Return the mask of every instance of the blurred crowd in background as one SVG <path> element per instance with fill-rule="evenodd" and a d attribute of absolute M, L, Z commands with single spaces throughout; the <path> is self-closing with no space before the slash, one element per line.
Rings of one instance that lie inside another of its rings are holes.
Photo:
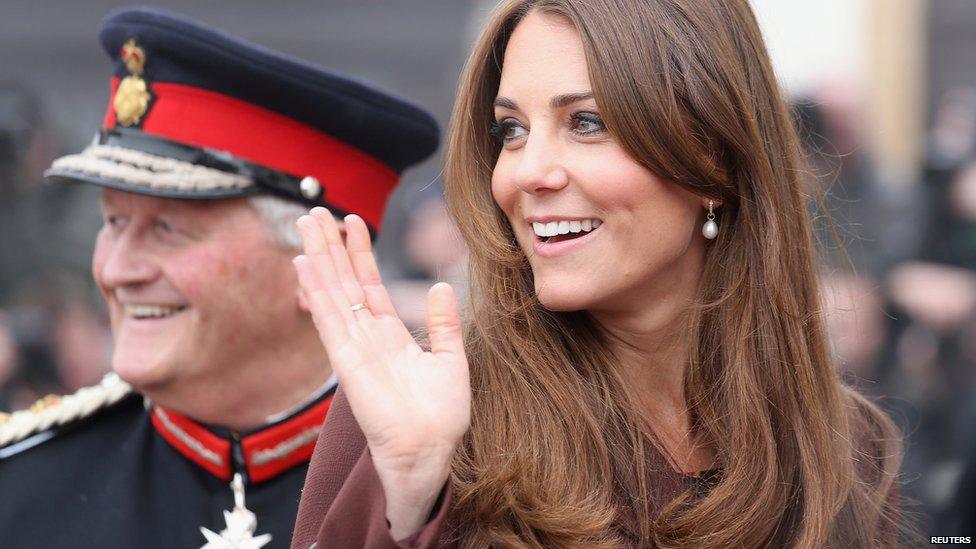
<path fill-rule="evenodd" d="M 914 508 L 922 533 L 945 533 L 947 512 L 976 498 L 976 487 L 965 487 L 966 464 L 976 459 L 976 60 L 976 3 L 956 0 L 865 0 L 850 3 L 824 2 L 839 9 L 835 15 L 862 21 L 853 33 L 874 33 L 873 47 L 891 55 L 860 54 L 880 83 L 852 76 L 859 68 L 836 74 L 822 73 L 798 86 L 786 83 L 811 165 L 810 197 L 823 196 L 822 205 L 811 207 L 824 257 L 824 310 L 842 374 L 863 391 L 878 398 L 907 435 L 903 494 L 918 502 Z M 106 315 L 89 273 L 90 254 L 100 222 L 96 190 L 80 187 L 53 187 L 43 184 L 41 174 L 55 156 L 81 149 L 104 111 L 108 68 L 93 36 L 99 18 L 117 3 L 100 1 L 102 11 L 86 4 L 85 12 L 53 47 L 40 19 L 44 3 L 13 0 L 0 9 L 0 73 L 0 410 L 21 409 L 47 393 L 65 393 L 96 382 L 108 369 L 112 341 Z M 166 6 L 247 37 L 385 85 L 433 109 L 446 125 L 456 80 L 468 46 L 491 1 L 419 0 L 415 2 L 297 2 L 288 17 L 278 13 L 275 31 L 262 24 L 265 4 L 166 2 Z M 437 160 L 409 173 L 393 199 L 379 246 L 385 274 L 402 317 L 415 328 L 423 323 L 423 297 L 433 279 L 463 283 L 465 252 L 442 203 Z M 884 63 L 908 72 L 917 94 L 886 95 L 899 81 L 885 80 Z M 766 28 L 777 28 L 776 10 L 757 0 L 754 4 Z M 44 56 L 86 69 L 83 77 L 52 67 Z M 781 40 L 769 39 L 775 60 L 796 52 L 776 53 Z M 897 46 L 887 46 L 886 33 L 903 37 Z M 307 36 L 310 29 L 308 21 L 318 21 L 322 32 Z M 904 132 L 900 141 L 878 131 Z M 913 125 L 890 119 L 903 116 L 917 122 Z M 900 27 L 913 19 L 913 33 Z M 787 77 L 795 69 L 777 67 Z M 896 108 L 872 108 L 892 102 Z"/>

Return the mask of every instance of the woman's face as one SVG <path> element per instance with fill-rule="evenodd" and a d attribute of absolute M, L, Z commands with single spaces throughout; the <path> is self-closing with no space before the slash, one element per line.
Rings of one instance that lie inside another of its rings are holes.
<path fill-rule="evenodd" d="M 515 28 L 505 53 L 502 75 L 494 109 L 496 136 L 504 143 L 492 176 L 492 195 L 511 223 L 518 242 L 529 259 L 539 300 L 547 309 L 561 311 L 587 310 L 593 312 L 630 310 L 680 296 L 698 283 L 703 263 L 705 242 L 699 231 L 704 213 L 702 199 L 671 182 L 658 178 L 628 155 L 606 129 L 593 96 L 582 43 L 574 27 L 563 18 L 533 11 Z"/>

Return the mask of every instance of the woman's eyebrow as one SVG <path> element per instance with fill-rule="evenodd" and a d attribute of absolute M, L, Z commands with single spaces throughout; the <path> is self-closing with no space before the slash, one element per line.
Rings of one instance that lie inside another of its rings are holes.
<path fill-rule="evenodd" d="M 550 107 L 554 109 L 562 108 L 575 103 L 591 99 L 594 97 L 592 91 L 584 91 L 586 92 L 571 93 L 555 96 L 550 101 Z"/>
<path fill-rule="evenodd" d="M 493 106 L 513 110 L 518 110 L 517 104 L 512 100 L 508 98 L 504 97 L 496 97 L 493 103 Z"/>
<path fill-rule="evenodd" d="M 565 107 L 574 103 L 592 99 L 594 97 L 592 91 L 583 91 L 585 92 L 570 93 L 554 96 L 550 101 L 550 108 L 557 109 Z M 506 97 L 498 96 L 493 103 L 494 107 L 504 108 L 512 110 L 519 110 L 517 103 L 513 100 Z"/>

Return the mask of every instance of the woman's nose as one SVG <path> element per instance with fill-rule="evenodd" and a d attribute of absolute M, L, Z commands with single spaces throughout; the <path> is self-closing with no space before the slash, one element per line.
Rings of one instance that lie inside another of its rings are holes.
<path fill-rule="evenodd" d="M 568 173 L 563 164 L 562 154 L 557 144 L 553 140 L 542 137 L 535 137 L 530 135 L 521 152 L 518 165 L 515 174 L 515 184 L 524 192 L 531 194 L 538 194 L 560 190 L 568 184 Z"/>

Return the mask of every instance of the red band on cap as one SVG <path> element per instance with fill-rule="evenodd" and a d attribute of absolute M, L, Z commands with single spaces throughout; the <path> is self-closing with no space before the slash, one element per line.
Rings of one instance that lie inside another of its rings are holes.
<path fill-rule="evenodd" d="M 154 100 L 141 128 L 144 132 L 188 145 L 226 151 L 242 159 L 299 177 L 312 176 L 318 179 L 324 190 L 324 201 L 345 211 L 358 214 L 372 227 L 379 231 L 386 203 L 398 180 L 397 174 L 379 160 L 358 149 L 316 129 L 285 116 L 227 95 L 185 85 L 162 82 L 150 83 Z M 103 123 L 106 128 L 116 127 L 116 121 L 112 105 L 119 80 L 113 77 L 108 110 Z"/>

